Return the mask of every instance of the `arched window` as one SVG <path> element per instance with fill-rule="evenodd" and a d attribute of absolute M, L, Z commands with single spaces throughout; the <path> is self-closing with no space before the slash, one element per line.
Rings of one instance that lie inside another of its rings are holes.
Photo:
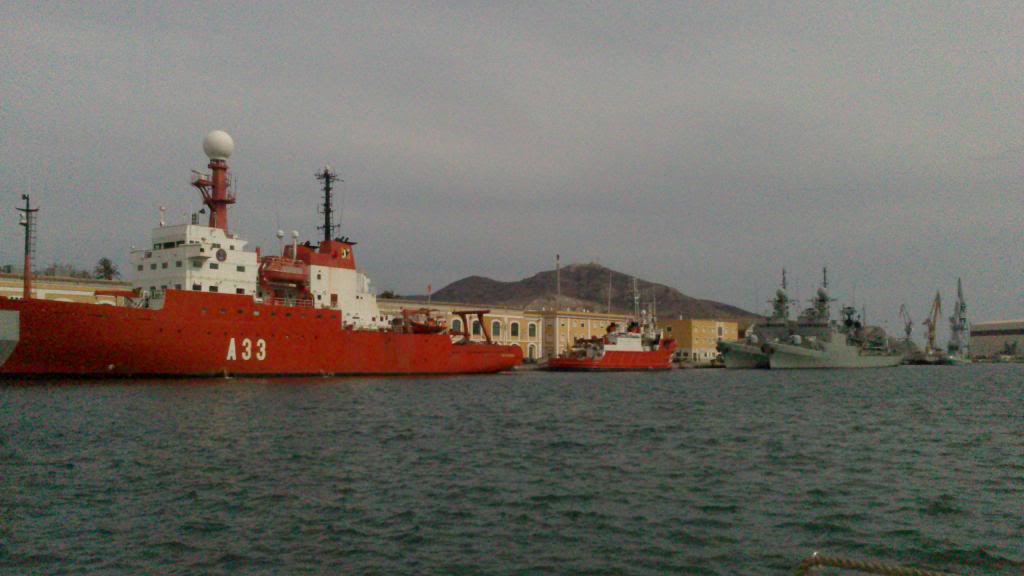
<path fill-rule="evenodd" d="M 532 360 L 536 359 L 536 346 L 532 344 L 531 343 L 528 347 L 528 358 Z"/>
<path fill-rule="evenodd" d="M 528 326 L 528 334 L 529 338 L 536 338 L 537 336 L 537 328 L 535 323 L 530 323 Z"/>
<path fill-rule="evenodd" d="M 501 332 L 501 325 L 500 321 L 494 320 L 491 327 L 491 336 L 496 337 L 500 336 Z"/>
<path fill-rule="evenodd" d="M 519 322 L 512 322 L 510 326 L 510 336 L 517 339 L 520 335 Z"/>
<path fill-rule="evenodd" d="M 462 329 L 462 323 L 460 319 L 457 318 L 452 320 L 451 327 L 451 331 L 457 333 L 461 333 Z"/>
<path fill-rule="evenodd" d="M 474 320 L 472 326 L 472 335 L 477 336 L 481 335 L 482 331 L 480 322 L 478 320 Z"/>

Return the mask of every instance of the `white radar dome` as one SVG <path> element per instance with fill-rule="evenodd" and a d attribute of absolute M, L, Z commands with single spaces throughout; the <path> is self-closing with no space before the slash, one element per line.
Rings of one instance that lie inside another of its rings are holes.
<path fill-rule="evenodd" d="M 204 153 L 212 160 L 227 160 L 233 152 L 234 148 L 234 142 L 231 136 L 225 132 L 220 130 L 215 130 L 208 133 L 204 139 L 203 144 Z"/>

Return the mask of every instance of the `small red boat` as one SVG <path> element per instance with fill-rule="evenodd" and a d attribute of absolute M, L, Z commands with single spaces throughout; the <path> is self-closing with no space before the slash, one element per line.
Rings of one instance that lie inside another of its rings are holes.
<path fill-rule="evenodd" d="M 635 321 L 626 331 L 619 331 L 616 323 L 609 326 L 608 333 L 601 338 L 578 339 L 569 351 L 548 361 L 545 369 L 555 371 L 638 371 L 671 369 L 673 354 L 678 346 L 673 338 L 663 338 L 661 333 L 653 330 L 643 331 Z"/>

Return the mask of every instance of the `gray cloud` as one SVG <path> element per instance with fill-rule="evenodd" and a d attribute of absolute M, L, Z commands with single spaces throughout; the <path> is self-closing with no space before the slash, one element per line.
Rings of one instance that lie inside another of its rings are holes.
<path fill-rule="evenodd" d="M 277 228 L 316 232 L 314 169 L 329 163 L 344 175 L 344 232 L 362 241 L 359 257 L 379 286 L 414 293 L 473 273 L 511 280 L 551 266 L 555 251 L 566 261 L 591 261 L 677 286 L 688 293 L 762 310 L 782 266 L 789 268 L 802 296 L 809 296 L 823 264 L 831 266 L 837 295 L 866 303 L 871 316 L 894 323 L 901 301 L 922 317 L 936 287 L 950 293 L 961 274 L 975 318 L 1024 317 L 1020 165 L 1024 147 L 1023 10 L 1018 4 L 906 5 L 814 2 L 759 5 L 658 4 L 382 3 L 277 6 L 185 4 L 161 5 L 7 5 L 0 20 L 5 40 L 0 61 L 0 195 L 11 209 L 0 225 L 0 262 L 17 262 L 21 243 L 13 207 L 20 192 L 31 191 L 43 207 L 39 257 L 87 264 L 106 254 L 125 264 L 128 245 L 144 245 L 162 204 L 175 216 L 200 205 L 187 184 L 188 170 L 205 164 L 199 143 L 207 129 L 226 128 L 237 140 L 232 166 L 241 192 L 231 220 L 237 231 L 267 249 Z"/>

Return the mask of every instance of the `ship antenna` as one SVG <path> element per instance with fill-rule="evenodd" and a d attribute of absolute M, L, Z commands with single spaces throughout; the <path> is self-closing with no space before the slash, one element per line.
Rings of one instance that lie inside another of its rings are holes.
<path fill-rule="evenodd" d="M 324 225 L 318 226 L 318 230 L 323 230 L 325 243 L 330 241 L 333 233 L 338 227 L 338 224 L 333 224 L 332 219 L 333 215 L 332 198 L 333 183 L 342 181 L 330 167 L 326 167 L 320 172 L 316 173 L 315 178 L 323 182 L 324 201 L 321 210 L 324 217 Z"/>

